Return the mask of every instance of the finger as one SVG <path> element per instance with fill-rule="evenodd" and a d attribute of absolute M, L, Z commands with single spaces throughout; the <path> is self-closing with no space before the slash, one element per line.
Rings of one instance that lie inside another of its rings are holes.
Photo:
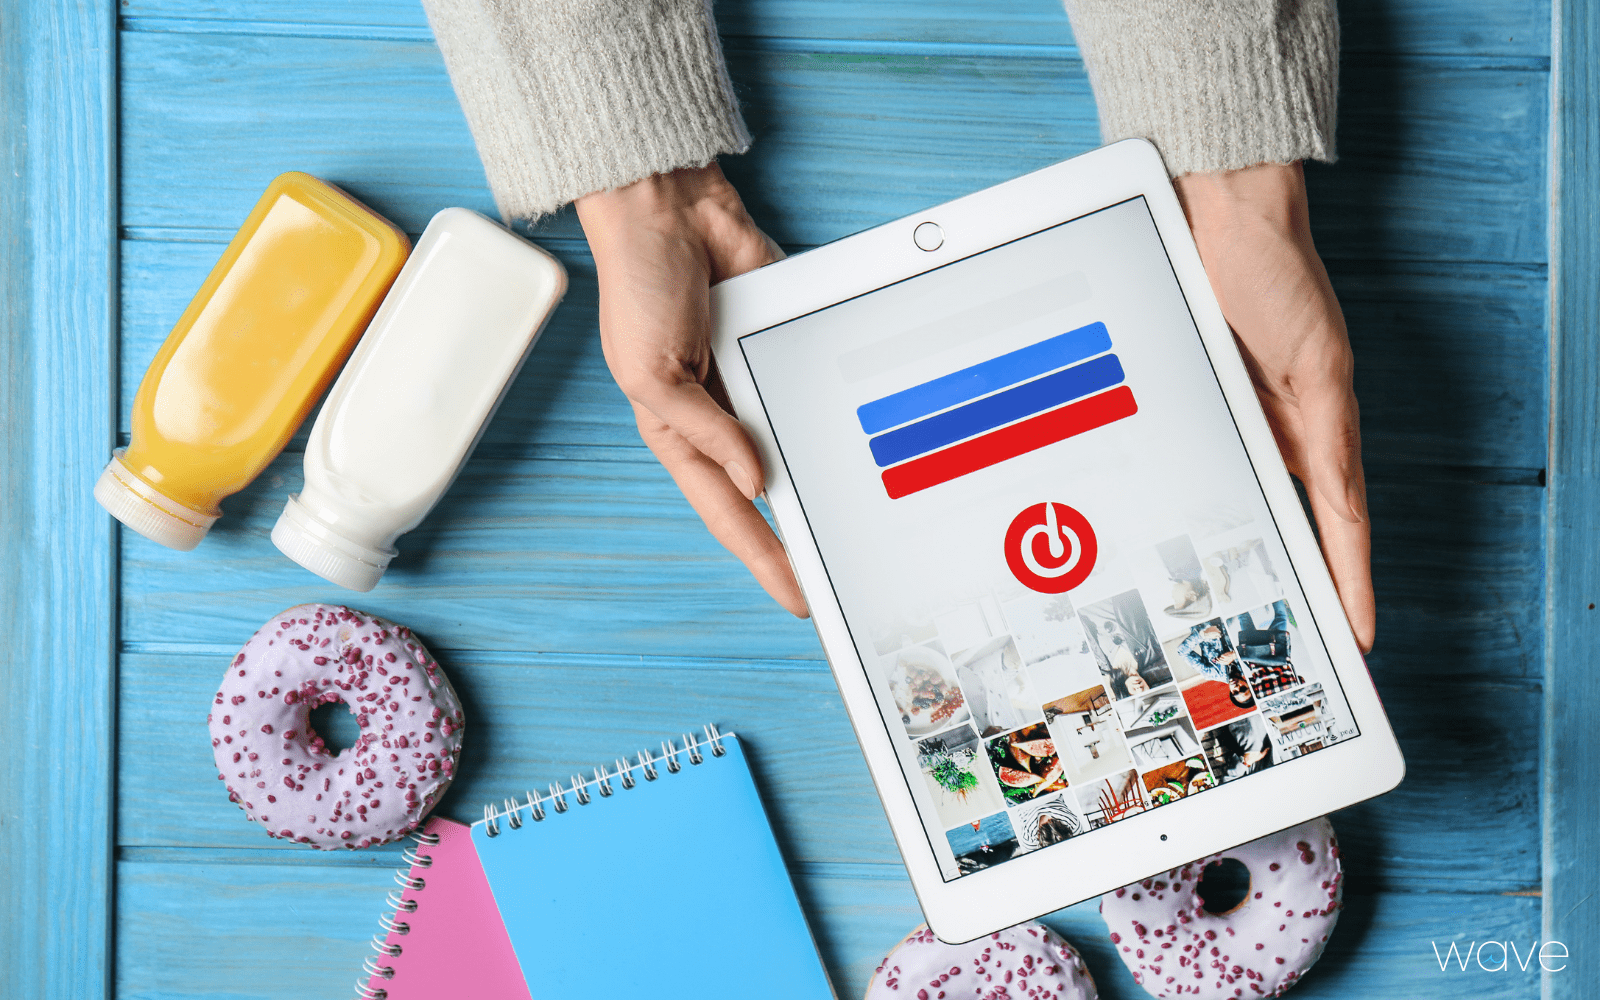
<path fill-rule="evenodd" d="M 1370 570 L 1371 534 L 1369 521 L 1350 521 L 1334 509 L 1321 490 L 1312 488 L 1307 492 L 1318 529 L 1321 548 L 1355 638 L 1363 652 L 1370 652 L 1375 638 L 1375 597 Z"/>
<path fill-rule="evenodd" d="M 632 402 L 639 403 L 724 469 L 726 477 L 751 501 L 764 491 L 764 476 L 759 454 L 747 432 L 703 384 L 713 368 L 707 347 L 710 319 L 705 281 L 715 281 L 733 257 L 747 270 L 772 260 L 762 234 L 749 224 L 734 238 L 714 239 L 705 244 L 707 271 L 642 310 L 620 308 L 612 323 L 607 324 L 607 309 L 614 301 L 638 305 L 629 299 L 638 287 L 625 287 L 620 298 L 608 296 L 602 286 L 602 330 L 607 359 L 619 384 Z"/>
<path fill-rule="evenodd" d="M 1323 553 L 1355 637 L 1364 652 L 1371 650 L 1375 635 L 1375 599 L 1370 570 L 1370 534 L 1360 453 L 1358 415 L 1352 393 L 1348 407 L 1318 405 L 1312 392 L 1312 405 L 1296 407 L 1273 395 L 1262 399 L 1287 467 L 1305 484 Z M 1328 498 L 1344 498 L 1353 495 L 1360 499 L 1335 503 Z M 1348 516 L 1352 508 L 1361 515 L 1358 521 Z M 1314 428 L 1321 428 L 1320 438 Z"/>
<path fill-rule="evenodd" d="M 1239 346 L 1257 396 L 1281 456 L 1292 475 L 1304 479 L 1306 472 L 1302 459 L 1303 447 L 1302 415 L 1293 401 L 1284 397 L 1262 370 L 1235 334 L 1235 340 Z"/>
<path fill-rule="evenodd" d="M 1346 381 L 1343 385 L 1321 386 L 1299 393 L 1302 435 L 1306 445 L 1304 457 L 1310 481 L 1307 485 L 1319 492 L 1332 511 L 1346 521 L 1363 522 L 1368 518 L 1361 458 L 1359 406 L 1354 393 Z"/>
<path fill-rule="evenodd" d="M 635 403 L 635 413 L 641 435 L 713 535 L 728 551 L 742 562 L 771 597 L 797 617 L 809 617 L 806 605 L 782 544 L 752 502 L 738 493 L 721 467 L 649 411 Z"/>
<path fill-rule="evenodd" d="M 758 452 L 744 427 L 722 408 L 702 384 L 685 373 L 680 380 L 661 382 L 635 388 L 633 403 L 646 409 L 690 445 L 721 468 L 722 478 L 730 482 L 747 501 L 753 500 L 764 491 L 764 476 Z"/>

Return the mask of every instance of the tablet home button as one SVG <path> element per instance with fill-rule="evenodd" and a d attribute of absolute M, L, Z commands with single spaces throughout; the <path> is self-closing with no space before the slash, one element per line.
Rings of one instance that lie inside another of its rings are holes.
<path fill-rule="evenodd" d="M 942 229 L 934 222 L 923 222 L 915 228 L 913 236 L 915 244 L 921 249 L 929 252 L 937 250 L 942 246 L 944 239 Z"/>

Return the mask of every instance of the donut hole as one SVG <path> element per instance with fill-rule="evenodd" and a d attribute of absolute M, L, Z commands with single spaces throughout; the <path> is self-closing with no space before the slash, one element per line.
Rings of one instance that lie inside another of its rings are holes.
<path fill-rule="evenodd" d="M 1250 871 L 1246 865 L 1234 858 L 1224 858 L 1212 862 L 1205 867 L 1197 884 L 1196 891 L 1201 901 L 1201 910 L 1216 915 L 1226 915 L 1238 909 L 1249 896 L 1251 881 Z"/>
<path fill-rule="evenodd" d="M 321 738 L 329 756 L 336 756 L 357 742 L 360 736 L 360 730 L 356 715 L 343 700 L 334 700 L 316 706 L 310 711 L 309 724 L 312 733 Z"/>

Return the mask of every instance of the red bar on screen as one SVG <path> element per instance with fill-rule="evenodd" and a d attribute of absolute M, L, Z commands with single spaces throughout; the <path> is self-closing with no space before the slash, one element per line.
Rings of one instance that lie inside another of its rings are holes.
<path fill-rule="evenodd" d="M 1107 392 L 1048 411 L 1028 419 L 885 470 L 881 477 L 889 497 L 897 499 L 1046 446 L 1135 414 L 1137 405 L 1130 388 L 1124 385 Z"/>

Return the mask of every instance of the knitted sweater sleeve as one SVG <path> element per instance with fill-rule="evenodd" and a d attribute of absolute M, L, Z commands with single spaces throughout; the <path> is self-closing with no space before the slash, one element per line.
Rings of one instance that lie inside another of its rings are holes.
<path fill-rule="evenodd" d="M 1261 163 L 1314 159 L 1332 162 L 1337 104 L 1339 30 L 1335 0 L 1064 0 L 1096 96 L 1104 141 L 1143 136 L 1160 149 L 1170 174 L 1230 170 Z"/>
<path fill-rule="evenodd" d="M 503 218 L 534 219 L 584 194 L 625 185 L 652 174 L 706 164 L 722 153 L 744 152 L 751 140 L 729 83 L 708 0 L 422 0 Z M 1173 175 L 1308 158 L 1332 160 L 1337 81 L 1338 29 L 1334 0 L 1065 0 L 1099 105 L 1105 140 L 1141 136 L 1154 141 Z"/>
<path fill-rule="evenodd" d="M 622 186 L 652 174 L 706 164 L 722 153 L 743 152 L 751 142 L 727 76 L 708 0 L 423 0 L 423 5 L 477 147 L 500 213 L 507 221 L 537 218 L 586 193 Z"/>

